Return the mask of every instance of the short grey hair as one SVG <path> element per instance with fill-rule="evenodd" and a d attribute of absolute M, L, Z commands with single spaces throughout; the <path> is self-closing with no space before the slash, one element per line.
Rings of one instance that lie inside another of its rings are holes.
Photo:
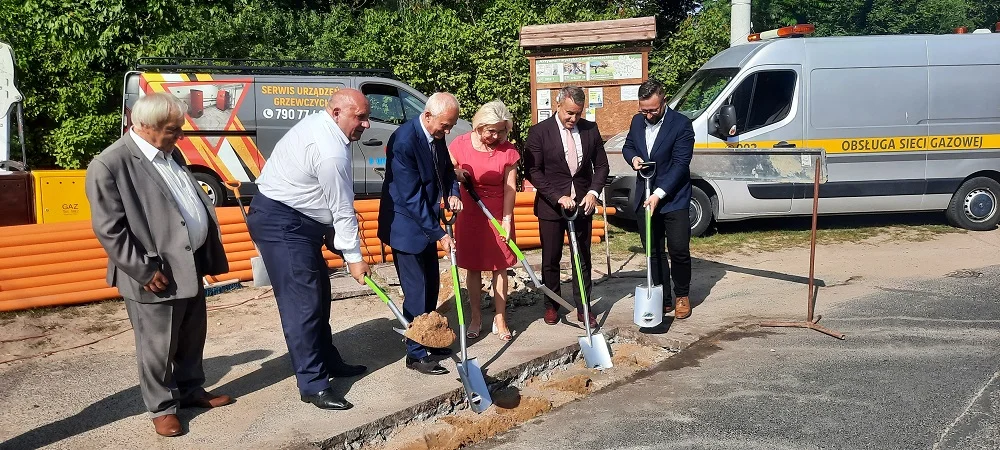
<path fill-rule="evenodd" d="M 131 110 L 131 119 L 133 124 L 139 124 L 145 127 L 160 127 L 165 125 L 178 119 L 182 119 L 188 110 L 188 105 L 170 93 L 161 92 L 148 94 L 141 97 L 136 101 Z"/>
<path fill-rule="evenodd" d="M 557 104 L 561 104 L 565 99 L 569 98 L 578 106 L 586 106 L 586 95 L 582 87 L 574 86 L 567 86 L 560 89 L 557 95 L 556 100 Z"/>
<path fill-rule="evenodd" d="M 460 110 L 459 102 L 455 96 L 447 92 L 438 92 L 430 96 L 425 106 L 424 111 L 429 113 L 433 116 L 438 116 L 453 108 L 458 113 Z"/>

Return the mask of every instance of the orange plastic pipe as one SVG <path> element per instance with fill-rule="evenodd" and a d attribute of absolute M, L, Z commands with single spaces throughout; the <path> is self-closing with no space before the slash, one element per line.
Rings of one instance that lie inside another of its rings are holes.
<path fill-rule="evenodd" d="M 107 256 L 102 247 L 94 249 L 71 251 L 24 256 L 13 258 L 0 258 L 0 270 L 4 271 L 11 269 L 61 263 L 103 258 Z"/>
<path fill-rule="evenodd" d="M 18 258 L 23 256 L 38 255 L 49 253 L 57 253 L 61 252 L 103 248 L 94 236 L 86 239 L 72 240 L 40 244 L 11 246 L 7 247 L 0 247 L 0 259 L 11 258 Z"/>
<path fill-rule="evenodd" d="M 10 280 L 0 281 L 0 292 L 12 291 L 52 285 L 98 280 L 104 280 L 107 272 L 106 268 L 104 269 L 95 269 L 51 275 L 46 275 L 35 277 L 27 277 Z"/>
<path fill-rule="evenodd" d="M 6 247 L 45 244 L 68 241 L 88 239 L 97 239 L 91 229 L 88 227 L 85 229 L 71 230 L 55 233 L 30 234 L 17 236 L 11 236 L 4 234 L 0 234 L 0 248 Z"/>
<path fill-rule="evenodd" d="M 103 300 L 118 298 L 119 294 L 116 288 L 108 287 L 89 290 L 80 290 L 63 294 L 37 296 L 4 301 L 0 301 L 0 311 L 12 311 L 43 307 L 79 304 Z"/>
<path fill-rule="evenodd" d="M 108 287 L 106 280 L 102 279 L 43 286 L 0 292 L 0 302 L 11 300 L 41 296 L 63 294 L 75 292 L 83 290 L 93 290 Z"/>
<path fill-rule="evenodd" d="M 0 271 L 0 281 L 13 280 L 22 278 L 35 277 L 47 275 L 56 275 L 71 272 L 104 268 L 107 266 L 107 257 L 104 258 L 94 259 L 34 266 L 13 268 Z"/>

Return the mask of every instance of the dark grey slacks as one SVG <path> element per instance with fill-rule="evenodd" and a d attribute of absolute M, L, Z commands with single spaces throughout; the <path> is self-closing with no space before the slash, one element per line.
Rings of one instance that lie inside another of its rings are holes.
<path fill-rule="evenodd" d="M 194 398 L 204 392 L 203 386 L 205 379 L 202 363 L 207 330 L 207 313 L 203 289 L 198 297 L 187 299 L 172 300 L 159 303 L 141 303 L 126 299 L 126 309 L 134 330 L 141 392 L 146 407 L 153 417 L 176 413 L 181 400 Z"/>

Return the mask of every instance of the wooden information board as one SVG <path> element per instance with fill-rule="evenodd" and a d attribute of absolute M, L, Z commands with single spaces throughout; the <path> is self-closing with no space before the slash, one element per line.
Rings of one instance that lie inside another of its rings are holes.
<path fill-rule="evenodd" d="M 530 67 L 532 125 L 555 114 L 556 98 L 559 88 L 572 85 L 584 88 L 587 95 L 584 118 L 597 122 L 603 138 L 607 139 L 628 128 L 632 117 L 638 110 L 637 90 L 640 83 L 647 79 L 649 47 L 572 53 L 533 54 L 528 56 Z"/>

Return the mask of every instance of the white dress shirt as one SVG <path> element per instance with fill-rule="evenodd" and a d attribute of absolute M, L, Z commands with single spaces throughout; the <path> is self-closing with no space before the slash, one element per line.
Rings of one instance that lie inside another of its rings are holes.
<path fill-rule="evenodd" d="M 574 126 L 570 131 L 577 151 L 577 166 L 582 168 L 583 162 L 583 150 L 579 128 Z M 567 129 L 561 120 L 560 121 L 557 115 L 556 119 L 559 129 L 559 133 L 563 147 L 564 153 L 564 157 L 568 162 L 569 154 L 569 148 L 565 136 L 565 131 Z M 587 192 L 597 197 L 599 194 L 594 190 L 591 190 Z"/>
<path fill-rule="evenodd" d="M 660 130 L 663 122 L 662 116 L 658 122 L 652 125 L 647 121 L 645 121 L 645 136 L 647 152 L 647 155 L 652 156 L 654 144 Z M 661 188 L 656 188 L 653 194 L 657 195 L 661 200 L 666 196 L 666 192 Z"/>
<path fill-rule="evenodd" d="M 177 204 L 184 221 L 192 249 L 198 249 L 206 242 L 208 231 L 208 214 L 203 203 L 196 189 L 201 189 L 194 184 L 188 175 L 171 157 L 167 157 L 164 153 L 146 141 L 132 130 L 128 131 L 143 154 L 152 164 L 168 187 L 173 198 Z"/>
<path fill-rule="evenodd" d="M 342 252 L 346 263 L 356 263 L 362 261 L 356 213 L 354 206 L 354 190 L 352 170 L 352 153 L 349 139 L 325 110 L 308 116 L 295 125 L 279 140 L 256 182 L 260 193 L 271 199 L 282 203 L 317 221 L 333 228 L 335 232 L 334 247 Z"/>

